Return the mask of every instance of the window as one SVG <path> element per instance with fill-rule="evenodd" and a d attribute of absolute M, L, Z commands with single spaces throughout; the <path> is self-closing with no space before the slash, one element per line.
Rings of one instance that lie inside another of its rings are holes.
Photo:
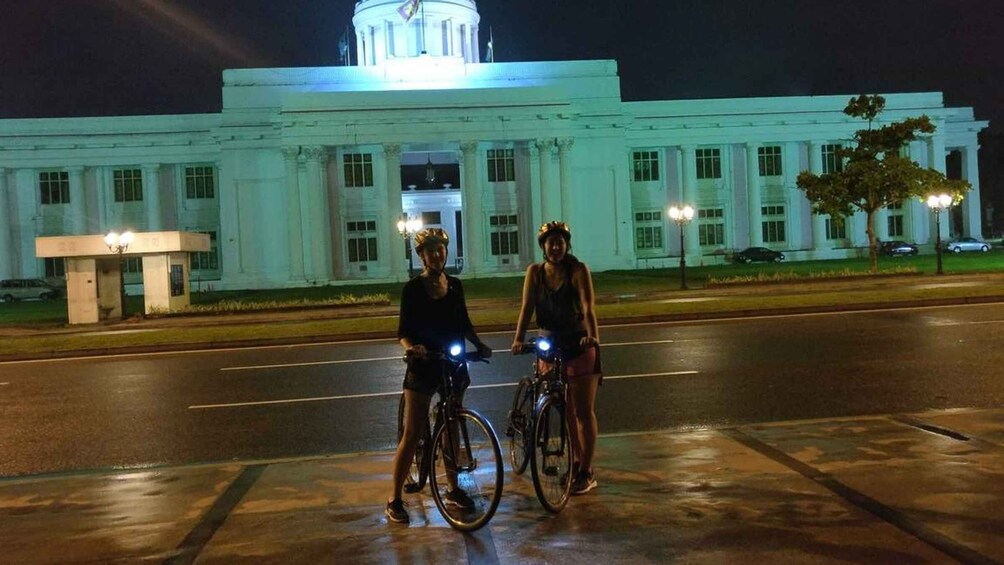
<path fill-rule="evenodd" d="M 762 225 L 762 238 L 765 243 L 773 243 L 784 242 L 786 238 L 785 231 L 784 206 L 774 205 L 770 205 L 761 207 L 761 213 L 763 218 Z"/>
<path fill-rule="evenodd" d="M 343 155 L 345 183 L 345 187 L 368 187 L 373 186 L 373 173 L 372 154 L 347 154 Z"/>
<path fill-rule="evenodd" d="M 761 177 L 774 176 L 782 176 L 782 167 L 781 146 L 768 146 L 758 148 L 759 174 Z"/>
<path fill-rule="evenodd" d="M 190 270 L 194 271 L 219 270 L 217 231 L 202 231 L 201 233 L 205 233 L 209 235 L 210 239 L 210 250 L 206 252 L 196 252 L 190 254 Z"/>
<path fill-rule="evenodd" d="M 839 223 L 832 218 L 827 218 L 825 222 L 826 232 L 826 238 L 829 240 L 839 240 L 846 239 L 846 220 Z"/>
<path fill-rule="evenodd" d="M 423 226 L 436 226 L 442 224 L 441 219 L 441 212 L 437 211 L 432 211 L 428 212 L 421 212 L 421 219 Z"/>
<path fill-rule="evenodd" d="M 488 149 L 487 154 L 488 178 L 489 182 L 510 182 L 515 180 L 514 165 L 514 149 Z"/>
<path fill-rule="evenodd" d="M 369 221 L 351 221 L 346 223 L 346 238 L 348 245 L 348 259 L 350 263 L 357 263 L 378 261 L 377 244 L 376 222 L 371 220 Z"/>
<path fill-rule="evenodd" d="M 495 215 L 489 217 L 491 252 L 492 256 L 509 255 L 517 255 L 519 252 L 519 237 L 517 215 Z"/>
<path fill-rule="evenodd" d="M 115 202 L 135 202 L 143 200 L 142 173 L 140 169 L 121 169 L 113 171 L 114 198 Z"/>
<path fill-rule="evenodd" d="M 125 265 L 124 272 L 128 274 L 131 273 L 136 273 L 141 274 L 143 270 L 142 267 L 142 257 L 129 257 L 124 259 Z"/>
<path fill-rule="evenodd" d="M 171 297 L 178 296 L 183 296 L 185 293 L 185 284 L 183 271 L 183 265 L 171 264 L 169 273 L 170 293 Z"/>
<path fill-rule="evenodd" d="M 900 237 L 904 236 L 904 229 L 903 216 L 898 214 L 896 215 L 890 215 L 887 217 L 888 229 L 888 236 L 893 237 Z"/>
<path fill-rule="evenodd" d="M 841 145 L 837 144 L 828 144 L 822 146 L 822 158 L 823 172 L 824 174 L 836 172 L 841 172 L 843 169 L 843 160 L 838 156 L 837 151 L 841 149 Z"/>
<path fill-rule="evenodd" d="M 186 198 L 191 199 L 211 199 L 215 198 L 215 181 L 214 168 L 210 166 L 185 167 L 185 176 Z"/>
<path fill-rule="evenodd" d="M 663 222 L 660 209 L 655 211 L 637 212 L 635 216 L 636 246 L 636 250 L 662 249 L 664 245 L 663 240 Z"/>
<path fill-rule="evenodd" d="M 724 245 L 725 241 L 724 235 L 725 231 L 724 216 L 724 210 L 721 208 L 714 208 L 706 209 L 702 208 L 697 211 L 699 240 L 701 246 L 712 245 Z"/>
<path fill-rule="evenodd" d="M 721 178 L 721 166 L 720 151 L 717 147 L 712 149 L 696 149 L 696 167 L 698 179 L 717 179 Z"/>
<path fill-rule="evenodd" d="M 45 277 L 50 278 L 58 277 L 59 278 L 65 277 L 65 262 L 63 258 L 44 258 L 44 267 Z"/>
<path fill-rule="evenodd" d="M 63 171 L 55 171 L 51 172 L 39 172 L 39 186 L 40 190 L 41 204 L 66 204 L 70 203 L 69 190 L 68 173 Z"/>
<path fill-rule="evenodd" d="M 654 151 L 634 151 L 632 159 L 633 179 L 635 182 L 660 181 L 659 168 L 658 152 Z"/>

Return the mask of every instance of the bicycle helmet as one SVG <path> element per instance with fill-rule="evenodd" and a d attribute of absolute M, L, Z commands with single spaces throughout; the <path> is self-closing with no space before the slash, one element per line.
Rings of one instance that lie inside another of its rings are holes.
<path fill-rule="evenodd" d="M 447 232 L 440 228 L 425 228 L 416 233 L 414 237 L 414 247 L 416 252 L 420 253 L 427 244 L 436 243 L 441 243 L 447 247 L 449 243 L 449 236 Z"/>
<path fill-rule="evenodd" d="M 559 233 L 570 245 L 571 233 L 570 228 L 565 222 L 554 220 L 544 224 L 539 228 L 537 238 L 539 246 L 543 247 L 547 237 L 554 233 Z"/>

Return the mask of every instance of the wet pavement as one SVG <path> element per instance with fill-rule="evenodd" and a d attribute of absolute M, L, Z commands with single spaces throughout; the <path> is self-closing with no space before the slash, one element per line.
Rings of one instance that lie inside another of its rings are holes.
<path fill-rule="evenodd" d="M 503 501 L 489 526 L 473 534 L 459 534 L 444 522 L 427 492 L 407 496 L 410 525 L 388 524 L 382 513 L 390 484 L 390 451 L 313 458 L 99 472 L 0 480 L 0 563 L 36 564 L 59 563 L 521 563 L 870 563 L 1004 563 L 1004 409 L 994 410 L 956 410 L 753 425 L 730 428 L 601 436 L 596 466 L 599 489 L 574 499 L 560 515 L 550 515 L 537 503 L 528 475 L 516 476 L 507 469 Z"/>

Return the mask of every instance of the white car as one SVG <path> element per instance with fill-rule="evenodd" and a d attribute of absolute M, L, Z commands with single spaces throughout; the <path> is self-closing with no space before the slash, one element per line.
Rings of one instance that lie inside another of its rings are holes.
<path fill-rule="evenodd" d="M 950 241 L 944 244 L 944 250 L 959 253 L 965 251 L 972 251 L 987 252 L 991 249 L 991 245 L 986 242 L 978 240 L 972 237 L 965 237 Z"/>

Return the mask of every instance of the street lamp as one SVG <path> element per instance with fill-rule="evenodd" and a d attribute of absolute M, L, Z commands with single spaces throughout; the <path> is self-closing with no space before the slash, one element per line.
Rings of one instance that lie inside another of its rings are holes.
<path fill-rule="evenodd" d="M 406 255 L 408 256 L 409 262 L 409 277 L 413 277 L 413 254 L 411 248 L 411 238 L 417 232 L 422 229 L 422 223 L 421 219 L 412 219 L 406 214 L 402 214 L 401 220 L 398 221 L 397 228 L 404 241 Z"/>
<path fill-rule="evenodd" d="M 133 232 L 127 231 L 120 233 L 111 231 L 104 237 L 104 241 L 111 252 L 117 254 L 119 258 L 121 315 L 122 319 L 125 319 L 127 314 L 126 305 L 125 278 L 124 276 L 125 270 L 125 262 L 123 254 L 132 242 L 134 238 Z"/>
<path fill-rule="evenodd" d="M 927 200 L 927 204 L 931 210 L 935 214 L 936 222 L 936 248 L 937 266 L 936 275 L 943 275 L 942 249 L 942 245 L 940 233 L 940 216 L 942 210 L 947 210 L 952 204 L 953 200 L 951 196 L 944 193 L 936 195 L 930 195 Z"/>
<path fill-rule="evenodd" d="M 684 205 L 680 206 L 674 205 L 669 208 L 670 218 L 679 226 L 680 234 L 680 261 L 681 289 L 687 289 L 686 278 L 685 237 L 685 227 L 693 218 L 695 212 L 694 208 L 689 205 Z"/>

